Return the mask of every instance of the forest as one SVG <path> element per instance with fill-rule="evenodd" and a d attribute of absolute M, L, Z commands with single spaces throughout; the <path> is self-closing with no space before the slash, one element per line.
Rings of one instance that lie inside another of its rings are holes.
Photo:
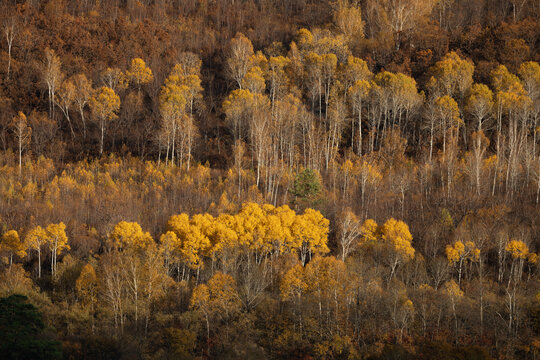
<path fill-rule="evenodd" d="M 7 0 L 0 3 L 0 359 L 27 359 L 539 359 L 540 350 L 540 1 L 531 0 Z"/>

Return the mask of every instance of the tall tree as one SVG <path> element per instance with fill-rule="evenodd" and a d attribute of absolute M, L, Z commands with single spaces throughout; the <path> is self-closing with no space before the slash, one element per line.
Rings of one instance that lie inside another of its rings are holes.
<path fill-rule="evenodd" d="M 36 226 L 27 233 L 25 239 L 25 246 L 29 249 L 37 251 L 38 255 L 38 278 L 42 277 L 41 276 L 41 249 L 47 242 L 48 236 L 46 230 L 40 226 Z"/>
<path fill-rule="evenodd" d="M 23 151 L 28 145 L 30 143 L 32 131 L 31 127 L 29 127 L 27 122 L 27 118 L 25 114 L 20 111 L 13 119 L 11 123 L 12 130 L 16 138 L 17 143 L 19 166 L 19 176 L 21 175 L 22 169 L 22 155 Z"/>
<path fill-rule="evenodd" d="M 57 255 L 61 253 L 64 250 L 69 250 L 68 240 L 67 236 L 65 232 L 66 227 L 64 223 L 61 222 L 57 224 L 51 224 L 47 226 L 46 230 L 47 237 L 47 241 L 49 248 L 51 252 L 51 272 L 53 277 L 55 276 L 57 269 Z"/>
<path fill-rule="evenodd" d="M 9 264 L 11 268 L 13 261 L 13 255 L 16 255 L 21 258 L 26 255 L 26 247 L 24 243 L 20 240 L 18 232 L 15 230 L 9 230 L 3 234 L 0 243 L 0 249 L 3 251 L 7 251 L 9 255 Z"/>
<path fill-rule="evenodd" d="M 244 77 L 251 67 L 253 51 L 253 46 L 250 40 L 239 32 L 231 41 L 230 47 L 228 51 L 227 63 L 227 73 L 230 79 L 236 82 L 236 83 L 241 90 Z"/>
<path fill-rule="evenodd" d="M 55 51 L 47 47 L 45 50 L 42 77 L 43 75 L 43 80 L 47 86 L 48 91 L 49 103 L 49 117 L 54 118 L 54 107 L 56 92 L 58 88 L 62 82 L 64 75 L 61 70 L 61 62 Z"/>
<path fill-rule="evenodd" d="M 3 32 L 7 43 L 8 53 L 8 59 L 7 72 L 6 77 L 9 82 L 10 79 L 11 68 L 12 56 L 12 50 L 13 42 L 18 33 L 19 28 L 18 23 L 16 17 L 13 15 L 4 20 L 3 27 Z"/>
<path fill-rule="evenodd" d="M 83 128 L 83 137 L 86 138 L 86 122 L 84 112 L 84 108 L 88 103 L 91 97 L 93 91 L 92 86 L 92 82 L 86 78 L 85 74 L 77 74 L 72 76 L 71 80 L 74 85 L 76 90 L 74 94 L 73 99 L 74 103 L 76 104 L 80 115 Z"/>
<path fill-rule="evenodd" d="M 101 132 L 100 143 L 100 150 L 99 154 L 102 155 L 104 146 L 104 135 L 107 123 L 117 118 L 116 114 L 120 107 L 120 98 L 114 91 L 114 90 L 108 87 L 102 87 L 95 91 L 89 102 L 93 114 Z"/>
<path fill-rule="evenodd" d="M 153 75 L 152 71 L 141 58 L 134 58 L 131 62 L 130 68 L 126 72 L 126 76 L 129 80 L 135 84 L 140 93 L 141 86 L 150 83 L 153 79 Z"/>

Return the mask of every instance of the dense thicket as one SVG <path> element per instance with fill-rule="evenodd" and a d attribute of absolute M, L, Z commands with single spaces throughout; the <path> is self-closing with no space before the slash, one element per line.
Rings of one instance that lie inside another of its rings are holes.
<path fill-rule="evenodd" d="M 532 0 L 253 1 L 249 0 L 165 1 L 50 1 L 5 1 L 0 12 L 0 148 L 0 296 L 23 294 L 43 313 L 47 339 L 58 338 L 65 358 L 310 358 L 333 359 L 380 358 L 537 358 L 540 347 L 538 252 L 540 244 L 540 5 Z"/>

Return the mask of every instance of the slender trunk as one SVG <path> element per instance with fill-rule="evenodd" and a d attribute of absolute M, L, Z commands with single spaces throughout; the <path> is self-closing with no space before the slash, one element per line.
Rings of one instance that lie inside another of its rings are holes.
<path fill-rule="evenodd" d="M 103 153 L 104 141 L 104 136 L 105 124 L 104 120 L 101 120 L 101 130 L 100 147 L 100 155 L 101 157 Z"/>
<path fill-rule="evenodd" d="M 41 254 L 40 247 L 39 245 L 37 250 L 38 252 L 38 278 L 42 277 L 41 276 Z"/>
<path fill-rule="evenodd" d="M 7 73 L 6 77 L 8 81 L 10 78 L 11 58 L 12 47 L 13 37 L 13 27 L 10 29 L 6 29 L 5 34 L 6 32 L 6 38 L 8 45 L 8 62 Z"/>
<path fill-rule="evenodd" d="M 86 124 L 84 114 L 84 104 L 79 104 L 79 112 L 81 117 L 81 121 L 83 126 L 83 138 L 86 138 Z"/>
<path fill-rule="evenodd" d="M 211 356 L 210 355 L 210 328 L 208 314 L 205 314 L 206 325 L 207 339 L 207 357 Z"/>

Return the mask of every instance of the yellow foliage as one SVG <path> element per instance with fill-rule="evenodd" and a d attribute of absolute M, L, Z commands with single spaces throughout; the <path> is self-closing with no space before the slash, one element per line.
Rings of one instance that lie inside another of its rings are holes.
<path fill-rule="evenodd" d="M 405 261 L 413 259 L 415 254 L 415 251 L 411 244 L 412 238 L 408 225 L 401 221 L 390 218 L 382 227 L 381 232 L 383 241 L 390 245 L 398 255 L 400 257 Z"/>
<path fill-rule="evenodd" d="M 463 297 L 464 293 L 463 292 L 459 287 L 459 286 L 454 280 L 450 280 L 444 284 L 444 288 L 443 289 L 445 293 L 449 296 L 454 299 L 458 299 L 462 297 Z"/>
<path fill-rule="evenodd" d="M 513 259 L 526 259 L 529 253 L 529 250 L 527 246 L 524 242 L 517 240 L 514 239 L 509 242 L 506 247 L 505 250 L 510 253 Z"/>
<path fill-rule="evenodd" d="M 148 246 L 154 242 L 151 236 L 148 232 L 143 232 L 139 224 L 135 222 L 130 222 L 122 221 L 115 226 L 109 237 L 110 241 L 110 246 L 115 249 L 121 250 L 125 249 L 142 250 L 146 249 Z"/>
<path fill-rule="evenodd" d="M 46 243 L 47 237 L 47 232 L 40 226 L 36 226 L 36 227 L 30 230 L 27 234 L 25 238 L 25 246 L 30 249 L 37 250 L 43 245 Z"/>
<path fill-rule="evenodd" d="M 0 246 L 0 250 L 8 251 L 12 254 L 16 254 L 17 256 L 23 258 L 26 254 L 26 248 L 24 243 L 20 240 L 18 232 L 15 230 L 9 230 L 3 234 L 1 239 Z"/>
<path fill-rule="evenodd" d="M 305 281 L 304 276 L 304 268 L 301 264 L 297 264 L 284 274 L 284 275 L 281 281 L 280 286 L 280 290 L 281 298 L 285 301 L 293 299 L 298 298 L 307 290 L 308 286 Z"/>
<path fill-rule="evenodd" d="M 117 118 L 116 112 L 120 109 L 120 99 L 113 89 L 104 86 L 95 92 L 91 99 L 89 103 L 93 113 L 102 121 L 107 121 Z"/>
<path fill-rule="evenodd" d="M 300 254 L 302 263 L 306 262 L 308 254 L 324 254 L 330 251 L 327 246 L 329 227 L 329 220 L 323 217 L 319 211 L 308 208 L 305 210 L 304 214 L 296 216 L 296 218 L 291 228 L 292 240 L 293 243 L 289 246 L 291 250 L 297 250 Z"/>
<path fill-rule="evenodd" d="M 205 253 L 210 250 L 211 246 L 210 240 L 207 235 L 212 231 L 213 218 L 210 214 L 200 215 L 195 215 L 191 220 L 187 214 L 179 214 L 171 217 L 166 225 L 168 229 L 176 234 L 180 243 L 179 250 L 183 261 L 192 268 L 197 268 L 203 265 L 202 258 Z"/>
<path fill-rule="evenodd" d="M 153 75 L 151 70 L 142 59 L 138 58 L 132 59 L 130 68 L 126 72 L 126 76 L 136 83 L 138 87 L 139 87 L 152 81 L 153 79 Z"/>
<path fill-rule="evenodd" d="M 97 292 L 97 287 L 98 283 L 96 273 L 94 267 L 88 262 L 83 268 L 79 276 L 76 281 L 76 288 L 79 298 L 84 302 L 90 304 L 96 302 Z"/>
<path fill-rule="evenodd" d="M 366 243 L 372 242 L 376 240 L 378 227 L 377 223 L 374 220 L 370 219 L 366 219 L 362 225 L 361 228 L 362 237 L 361 238 L 361 242 L 365 244 Z"/>

